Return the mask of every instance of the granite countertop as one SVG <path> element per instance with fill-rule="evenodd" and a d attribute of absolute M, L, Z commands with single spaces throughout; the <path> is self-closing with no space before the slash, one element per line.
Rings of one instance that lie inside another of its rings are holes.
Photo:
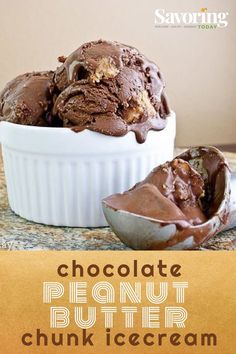
<path fill-rule="evenodd" d="M 70 228 L 46 226 L 27 221 L 13 213 L 9 207 L 7 195 L 2 160 L 0 159 L 0 249 L 5 250 L 129 250 L 114 234 L 108 227 L 102 228 Z M 200 250 L 236 250 L 236 228 L 220 234 L 203 245 Z M 232 169 L 236 171 L 236 153 L 226 153 Z"/>

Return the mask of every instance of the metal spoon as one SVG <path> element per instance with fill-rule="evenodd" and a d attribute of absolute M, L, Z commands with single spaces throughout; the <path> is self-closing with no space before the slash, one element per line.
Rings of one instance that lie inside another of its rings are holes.
<path fill-rule="evenodd" d="M 214 153 L 221 162 L 221 172 L 219 176 L 221 183 L 216 184 L 214 193 L 220 195 L 220 198 L 217 209 L 211 217 L 207 221 L 202 224 L 181 229 L 180 230 L 174 222 L 168 222 L 147 217 L 131 213 L 124 210 L 115 210 L 109 202 L 109 198 L 106 198 L 102 201 L 104 214 L 108 223 L 114 232 L 120 239 L 123 243 L 136 250 L 149 249 L 175 250 L 194 249 L 221 231 L 236 227 L 236 173 L 232 173 L 232 178 L 226 161 L 222 153 L 217 149 L 213 147 L 200 147 L 190 149 L 177 157 L 187 161 L 199 172 L 207 174 L 209 172 L 203 170 L 203 159 L 202 152 L 204 151 L 209 154 Z M 216 190 L 219 185 L 221 186 L 220 191 Z"/>

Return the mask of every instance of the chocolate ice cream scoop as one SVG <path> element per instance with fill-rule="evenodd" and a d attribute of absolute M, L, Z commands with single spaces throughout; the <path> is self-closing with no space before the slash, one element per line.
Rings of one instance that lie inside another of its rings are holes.
<path fill-rule="evenodd" d="M 190 149 L 172 161 L 158 167 L 151 172 L 144 181 L 136 185 L 130 190 L 122 194 L 116 194 L 103 199 L 103 208 L 106 219 L 119 238 L 129 246 L 138 249 L 190 249 L 196 247 L 225 228 L 229 218 L 230 206 L 230 173 L 226 160 L 220 151 L 212 147 L 201 147 Z"/>
<path fill-rule="evenodd" d="M 89 129 L 106 134 L 119 136 L 124 135 L 130 130 L 134 131 L 139 142 L 144 142 L 149 129 L 162 130 L 166 124 L 166 117 L 170 112 L 164 92 L 164 82 L 158 67 L 150 61 L 136 49 L 119 43 L 99 40 L 99 41 L 86 43 L 80 47 L 67 58 L 63 59 L 64 63 L 55 71 L 55 83 L 58 90 L 62 91 L 54 105 L 54 114 L 59 116 L 63 122 L 63 126 L 73 127 L 77 130 Z"/>
<path fill-rule="evenodd" d="M 49 71 L 47 72 L 37 72 L 24 74 L 17 77 L 7 84 L 4 90 L 0 94 L 0 116 L 4 116 L 0 119 L 13 123 L 28 125 L 41 126 L 48 125 L 47 120 L 47 115 L 53 103 L 53 91 L 54 87 L 53 78 L 53 72 Z"/>
<path fill-rule="evenodd" d="M 54 115 L 59 115 L 63 120 L 63 125 L 72 128 L 77 132 L 86 128 L 108 134 L 117 136 L 124 135 L 128 130 L 128 125 L 116 113 L 119 103 L 117 97 L 111 94 L 107 86 L 103 84 L 98 85 L 82 80 L 83 81 L 74 83 L 67 87 L 58 97 L 55 103 L 53 111 Z"/>
<path fill-rule="evenodd" d="M 17 77 L 9 83 L 0 95 L 0 114 L 3 120 L 23 125 L 48 126 L 60 126 L 72 128 L 76 132 L 87 129 L 113 136 L 122 136 L 132 131 L 136 134 L 136 138 L 139 143 L 143 143 L 149 130 L 163 130 L 167 123 L 166 118 L 170 111 L 164 91 L 164 82 L 158 67 L 135 48 L 115 42 L 100 40 L 84 44 L 66 58 L 60 56 L 59 61 L 63 63 L 55 72 L 46 72 L 28 73 Z"/>

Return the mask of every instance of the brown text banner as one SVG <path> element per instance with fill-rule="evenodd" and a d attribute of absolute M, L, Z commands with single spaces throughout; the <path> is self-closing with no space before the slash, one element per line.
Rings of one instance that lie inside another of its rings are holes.
<path fill-rule="evenodd" d="M 87 251 L 13 252 L 1 251 L 0 256 L 1 261 L 0 274 L 0 327 L 0 354 L 49 353 L 152 353 L 209 353 L 231 354 L 235 353 L 236 341 L 235 337 L 236 293 L 236 252 L 169 252 Z"/>

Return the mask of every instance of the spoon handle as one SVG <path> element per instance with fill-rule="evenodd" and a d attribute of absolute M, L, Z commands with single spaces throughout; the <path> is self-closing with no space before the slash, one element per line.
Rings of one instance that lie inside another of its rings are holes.
<path fill-rule="evenodd" d="M 227 230 L 231 229 L 235 227 L 236 227 L 236 172 L 233 172 L 231 175 L 231 190 L 230 207 L 230 213 L 229 220 L 227 224 L 224 229 L 224 231 Z"/>

